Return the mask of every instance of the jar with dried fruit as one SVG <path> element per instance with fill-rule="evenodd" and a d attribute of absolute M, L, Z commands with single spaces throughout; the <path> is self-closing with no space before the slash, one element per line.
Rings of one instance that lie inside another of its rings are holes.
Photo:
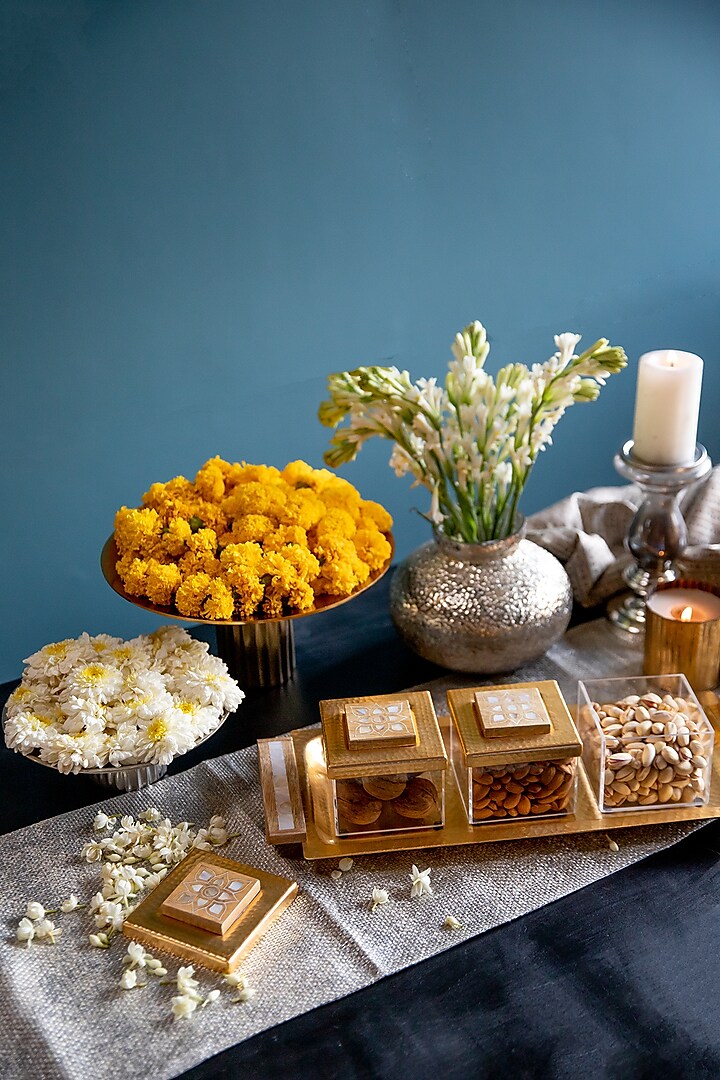
<path fill-rule="evenodd" d="M 332 788 L 333 829 L 341 837 L 443 827 L 445 812 L 445 776 L 447 758 L 430 693 L 422 692 L 391 696 L 322 701 L 320 705 L 323 746 L 326 773 Z"/>

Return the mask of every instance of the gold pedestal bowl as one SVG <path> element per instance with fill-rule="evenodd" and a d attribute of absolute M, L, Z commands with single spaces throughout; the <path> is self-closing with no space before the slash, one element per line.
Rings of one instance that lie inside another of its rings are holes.
<path fill-rule="evenodd" d="M 385 534 L 391 546 L 391 555 L 383 566 L 372 573 L 366 582 L 345 598 L 320 594 L 311 610 L 274 618 L 260 616 L 248 619 L 214 621 L 206 619 L 195 619 L 180 614 L 175 607 L 156 605 L 145 598 L 132 596 L 125 591 L 116 569 L 118 556 L 114 535 L 109 537 L 102 549 L 100 562 L 104 577 L 117 594 L 132 604 L 165 618 L 175 619 L 187 623 L 212 626 L 216 629 L 218 654 L 226 663 L 232 676 L 245 688 L 281 686 L 290 679 L 295 669 L 294 624 L 296 620 L 333 609 L 353 599 L 374 585 L 385 573 L 391 564 L 394 552 L 394 542 L 391 534 Z"/>

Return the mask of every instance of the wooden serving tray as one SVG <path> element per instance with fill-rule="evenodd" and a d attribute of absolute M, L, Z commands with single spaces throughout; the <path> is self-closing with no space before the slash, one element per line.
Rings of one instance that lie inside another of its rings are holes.
<path fill-rule="evenodd" d="M 321 737 L 318 729 L 301 729 L 290 732 L 294 744 L 306 818 L 306 837 L 302 845 L 305 858 L 311 860 L 406 850 L 416 850 L 558 835 L 568 835 L 673 822 L 720 818 L 720 751 L 714 754 L 709 802 L 704 806 L 618 811 L 601 814 L 583 763 L 579 758 L 577 808 L 576 813 L 537 820 L 514 819 L 470 826 L 451 765 L 447 768 L 445 789 L 446 809 L 445 825 L 441 828 L 391 834 L 375 834 L 340 839 L 333 835 L 330 785 L 324 772 Z M 720 742 L 720 720 L 717 697 L 701 694 L 701 702 L 715 730 L 717 747 Z M 438 717 L 443 736 L 448 746 L 450 718 L 446 715 Z"/>

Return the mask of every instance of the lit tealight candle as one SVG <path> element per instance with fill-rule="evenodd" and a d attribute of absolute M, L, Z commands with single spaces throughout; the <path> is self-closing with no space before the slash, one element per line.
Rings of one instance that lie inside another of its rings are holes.
<path fill-rule="evenodd" d="M 648 464 L 663 466 L 688 464 L 694 461 L 703 369 L 703 360 L 695 354 L 674 350 L 660 350 L 644 354 L 639 360 L 633 436 L 633 456 Z"/>
<path fill-rule="evenodd" d="M 705 588 L 695 588 L 692 581 L 663 585 L 646 601 L 645 663 L 643 668 L 646 674 L 684 673 L 696 691 L 715 688 L 720 680 L 720 595 L 709 586 Z"/>
<path fill-rule="evenodd" d="M 720 618 L 720 598 L 713 593 L 701 589 L 683 588 L 668 588 L 655 592 L 647 601 L 647 607 L 662 617 L 685 622 L 698 623 Z"/>

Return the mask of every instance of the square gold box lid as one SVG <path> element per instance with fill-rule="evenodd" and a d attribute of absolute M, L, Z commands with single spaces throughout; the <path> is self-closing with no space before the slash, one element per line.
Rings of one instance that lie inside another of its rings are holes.
<path fill-rule="evenodd" d="M 461 745 L 465 761 L 468 767 L 500 765 L 510 762 L 520 764 L 555 758 L 581 756 L 582 743 L 557 683 L 553 680 L 529 683 L 500 684 L 494 687 L 462 688 L 447 691 L 447 697 L 453 723 Z M 524 733 L 520 727 L 516 734 L 487 736 L 483 734 L 475 702 L 476 693 L 490 691 L 515 691 L 535 688 L 539 693 L 552 725 L 550 733 Z"/>
<path fill-rule="evenodd" d="M 409 772 L 444 770 L 447 766 L 447 757 L 431 696 L 428 691 L 406 692 L 399 694 L 324 700 L 319 703 L 322 725 L 322 732 L 328 776 L 335 779 Z M 401 701 L 409 702 L 417 732 L 417 740 L 414 745 L 368 746 L 348 747 L 345 723 L 345 706 L 349 704 L 393 704 Z"/>
<path fill-rule="evenodd" d="M 232 973 L 270 927 L 293 901 L 298 893 L 297 882 L 234 861 L 215 853 L 198 850 L 190 853 L 128 916 L 123 924 L 123 934 L 146 945 L 149 950 L 160 949 L 178 957 L 187 963 L 197 964 L 225 974 Z M 260 890 L 240 917 L 222 934 L 164 915 L 161 910 L 162 905 L 177 888 L 202 862 L 221 871 L 230 871 L 260 881 Z"/>

